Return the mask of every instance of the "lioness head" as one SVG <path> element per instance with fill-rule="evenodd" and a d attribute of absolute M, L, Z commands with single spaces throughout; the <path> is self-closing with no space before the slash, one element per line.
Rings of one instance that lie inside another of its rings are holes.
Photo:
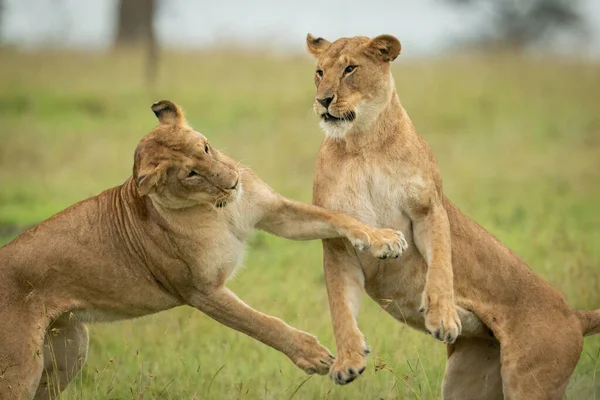
<path fill-rule="evenodd" d="M 152 199 L 167 208 L 183 208 L 203 203 L 207 203 L 221 207 L 234 200 L 241 189 L 240 175 L 235 162 L 211 147 L 206 137 L 192 129 L 187 123 L 180 107 L 170 101 L 163 100 L 151 105 L 152 110 L 159 119 L 159 125 L 149 134 L 142 139 L 136 148 L 133 172 L 133 177 L 140 195 L 150 195 Z"/>
<path fill-rule="evenodd" d="M 394 93 L 394 82 L 390 72 L 390 63 L 399 55 L 401 48 L 400 42 L 395 37 L 388 35 L 378 36 L 372 39 L 365 37 L 341 38 L 332 43 L 322 38 L 316 38 L 308 33 L 307 44 L 309 52 L 315 56 L 317 63 L 314 80 L 317 88 L 314 110 L 321 118 L 321 126 L 328 137 L 343 138 L 352 128 L 366 129 L 375 121 Z"/>

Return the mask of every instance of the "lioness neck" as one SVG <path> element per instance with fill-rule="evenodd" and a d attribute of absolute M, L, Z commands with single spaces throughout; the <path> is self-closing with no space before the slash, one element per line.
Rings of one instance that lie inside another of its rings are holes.
<path fill-rule="evenodd" d="M 379 148 L 387 146 L 391 141 L 395 142 L 408 140 L 409 137 L 415 134 L 414 126 L 407 113 L 401 104 L 395 89 L 393 88 L 389 101 L 380 108 L 378 115 L 371 124 L 364 126 L 358 125 L 345 136 L 346 150 L 349 152 L 354 152 L 369 148 Z"/>
<path fill-rule="evenodd" d="M 241 175 L 240 179 L 241 191 L 237 198 L 221 208 L 215 208 L 212 204 L 204 203 L 195 204 L 188 207 L 172 209 L 164 206 L 152 199 L 148 199 L 157 214 L 164 223 L 169 231 L 173 233 L 173 240 L 184 238 L 184 240 L 192 240 L 198 243 L 210 242 L 215 231 L 222 232 L 227 232 L 241 241 L 245 241 L 247 237 L 252 231 L 259 218 L 259 208 L 254 202 L 250 193 L 253 183 L 251 174 L 246 172 Z"/>

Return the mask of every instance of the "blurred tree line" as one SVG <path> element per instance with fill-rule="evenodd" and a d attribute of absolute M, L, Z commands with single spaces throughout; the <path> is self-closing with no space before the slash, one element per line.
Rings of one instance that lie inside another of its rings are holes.
<path fill-rule="evenodd" d="M 441 0 L 458 7 L 475 7 L 480 9 L 487 21 L 475 43 L 482 45 L 495 45 L 521 51 L 550 39 L 555 35 L 566 33 L 584 33 L 586 29 L 586 24 L 579 8 L 581 0 Z M 117 27 L 117 33 L 115 37 L 115 45 L 144 43 L 153 55 L 151 59 L 156 59 L 156 37 L 153 24 L 154 18 L 157 12 L 158 0 L 119 0 Z"/>
<path fill-rule="evenodd" d="M 486 23 L 480 29 L 476 43 L 487 46 L 493 44 L 510 48 L 519 51 L 544 42 L 558 35 L 566 33 L 586 34 L 587 27 L 580 9 L 581 0 L 438 0 L 459 7 L 477 9 L 482 13 Z M 116 12 L 116 32 L 114 42 L 115 48 L 127 45 L 144 45 L 148 50 L 149 67 L 148 72 L 150 77 L 155 73 L 157 50 L 157 40 L 153 21 L 160 10 L 161 0 L 118 0 Z M 5 1 L 0 0 L 0 31 L 3 24 Z M 67 12 L 58 5 L 57 12 Z"/>
<path fill-rule="evenodd" d="M 4 7 L 4 0 L 0 0 L 0 36 L 1 34 L 1 30 L 3 25 Z M 1 36 L 0 38 L 1 40 Z"/>
<path fill-rule="evenodd" d="M 154 18 L 156 11 L 156 0 L 120 0 L 118 4 L 115 43 L 116 45 L 129 44 L 136 44 L 140 42 L 155 42 L 156 38 L 153 23 Z"/>
<path fill-rule="evenodd" d="M 483 12 L 486 22 L 475 42 L 477 45 L 494 48 L 501 47 L 520 52 L 562 33 L 585 33 L 586 24 L 579 8 L 581 0 L 441 0 L 459 7 L 478 7 Z M 114 47 L 141 45 L 147 49 L 146 73 L 148 82 L 153 83 L 156 77 L 158 60 L 158 47 L 154 24 L 154 19 L 158 11 L 160 0 L 119 0 Z M 0 0 L 0 21 L 2 0 Z"/>
<path fill-rule="evenodd" d="M 580 0 L 443 0 L 451 4 L 464 7 L 479 7 L 484 13 L 488 23 L 479 37 L 475 42 L 482 45 L 495 45 L 518 51 L 522 51 L 530 47 L 551 39 L 556 35 L 567 33 L 583 34 L 586 30 L 586 24 L 579 8 Z"/>
<path fill-rule="evenodd" d="M 139 46 L 143 46 L 146 50 L 146 75 L 147 83 L 151 85 L 155 82 L 157 74 L 158 62 L 158 46 L 154 23 L 154 19 L 158 8 L 157 0 L 119 0 L 117 15 L 116 32 L 114 44 L 116 48 L 122 47 Z"/>
<path fill-rule="evenodd" d="M 566 34 L 585 34 L 587 29 L 586 22 L 580 8 L 581 0 L 437 0 L 456 7 L 480 10 L 485 25 L 477 29 L 475 43 L 480 48 L 492 49 L 500 47 L 512 49 L 519 52 L 548 41 L 558 36 Z M 145 49 L 145 70 L 148 83 L 152 84 L 156 80 L 159 52 L 154 20 L 161 11 L 162 0 L 117 0 L 114 48 L 133 47 Z M 2 31 L 5 6 L 5 0 L 0 0 L 0 32 Z M 55 12 L 68 12 L 59 6 Z"/>

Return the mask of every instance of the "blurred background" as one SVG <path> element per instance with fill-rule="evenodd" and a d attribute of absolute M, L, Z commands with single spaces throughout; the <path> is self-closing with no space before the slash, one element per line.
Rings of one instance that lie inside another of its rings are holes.
<path fill-rule="evenodd" d="M 393 34 L 402 42 L 402 55 L 392 64 L 398 92 L 419 133 L 429 142 L 439 160 L 446 194 L 467 214 L 512 248 L 538 273 L 562 291 L 575 308 L 600 308 L 600 0 L 374 0 L 359 3 L 307 0 L 302 2 L 225 0 L 218 2 L 177 0 L 0 0 L 0 244 L 75 202 L 123 182 L 131 173 L 135 145 L 156 123 L 149 104 L 165 97 L 184 107 L 191 124 L 221 150 L 248 165 L 281 194 L 310 203 L 314 162 L 322 136 L 312 111 L 314 62 L 304 49 L 307 32 L 333 40 L 342 36 Z M 71 399 L 438 399 L 445 360 L 445 346 L 392 320 L 365 296 L 359 323 L 373 351 L 363 378 L 346 387 L 336 387 L 325 377 L 306 377 L 279 353 L 215 322 L 197 311 L 185 307 L 132 321 L 92 325 L 89 362 L 62 397 Z M 323 344 L 335 350 L 322 274 L 319 242 L 296 243 L 256 233 L 249 242 L 245 267 L 228 286 L 252 306 L 318 336 Z M 568 390 L 569 399 L 600 399 L 600 337 L 586 338 L 585 348 Z"/>
<path fill-rule="evenodd" d="M 519 48 L 541 46 L 554 52 L 600 55 L 600 2 L 596 0 L 451 0 L 399 1 L 377 0 L 358 5 L 336 0 L 326 2 L 314 0 L 289 3 L 271 0 L 258 0 L 250 3 L 237 0 L 210 2 L 187 0 L 4 0 L 1 30 L 5 43 L 32 48 L 43 46 L 91 50 L 105 50 L 115 45 L 142 39 L 155 40 L 166 48 L 197 49 L 224 43 L 250 48 L 266 48 L 295 53 L 302 51 L 297 42 L 310 30 L 327 37 L 355 36 L 359 26 L 361 34 L 370 36 L 387 31 L 402 38 L 407 54 L 416 56 L 435 55 L 465 43 L 488 45 L 492 42 Z"/>

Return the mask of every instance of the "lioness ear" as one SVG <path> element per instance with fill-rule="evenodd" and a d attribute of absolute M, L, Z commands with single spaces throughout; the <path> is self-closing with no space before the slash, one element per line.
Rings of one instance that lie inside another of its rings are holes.
<path fill-rule="evenodd" d="M 315 38 L 314 36 L 309 33 L 308 34 L 306 39 L 308 51 L 314 56 L 317 57 L 325 51 L 331 44 L 330 42 L 320 37 Z"/>
<path fill-rule="evenodd" d="M 162 100 L 152 104 L 151 108 L 161 124 L 171 124 L 180 125 L 185 124 L 185 117 L 183 111 L 179 106 L 172 102 L 168 100 Z"/>
<path fill-rule="evenodd" d="M 133 178 L 136 186 L 140 195 L 144 196 L 150 193 L 159 182 L 164 182 L 166 175 L 166 171 L 167 169 L 165 164 L 152 165 L 145 160 L 144 154 L 146 150 L 143 144 L 137 147 L 134 155 Z"/>
<path fill-rule="evenodd" d="M 163 182 L 165 178 L 166 169 L 162 164 L 154 168 L 141 169 L 135 177 L 136 186 L 137 186 L 139 194 L 143 196 L 147 195 L 154 191 L 156 186 L 159 182 Z"/>
<path fill-rule="evenodd" d="M 376 37 L 369 42 L 367 46 L 367 52 L 381 60 L 385 62 L 390 62 L 396 59 L 396 57 L 400 54 L 401 50 L 401 45 L 398 39 L 391 35 L 381 35 Z"/>

